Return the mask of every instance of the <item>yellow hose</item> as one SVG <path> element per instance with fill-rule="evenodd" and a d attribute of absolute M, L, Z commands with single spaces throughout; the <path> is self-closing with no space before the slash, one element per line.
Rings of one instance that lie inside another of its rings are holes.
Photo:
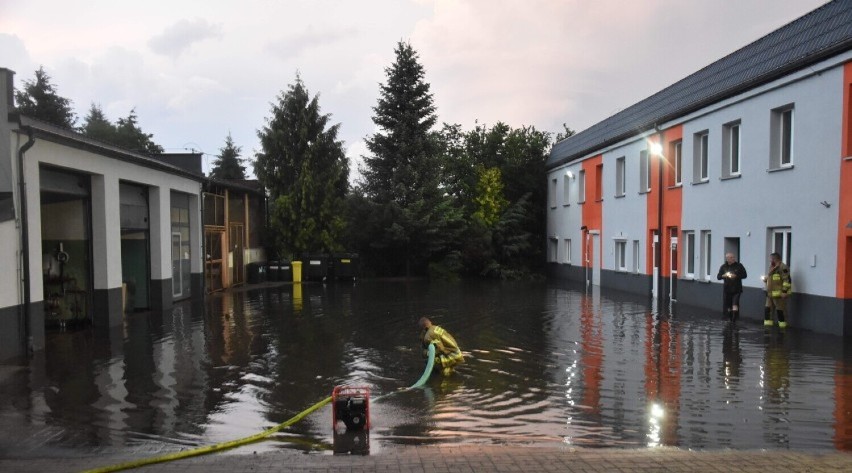
<path fill-rule="evenodd" d="M 155 457 L 145 458 L 94 469 L 86 470 L 81 473 L 102 473 L 113 472 L 192 457 L 234 448 L 259 441 L 297 422 L 330 402 L 333 399 L 329 396 L 306 409 L 284 422 L 278 425 L 254 435 L 235 440 L 196 448 Z M 421 387 L 430 376 L 434 365 L 435 352 L 434 345 L 430 344 L 428 350 L 428 355 L 426 368 L 418 381 L 409 387 L 400 391 Z M 393 393 L 375 398 L 376 401 Z"/>

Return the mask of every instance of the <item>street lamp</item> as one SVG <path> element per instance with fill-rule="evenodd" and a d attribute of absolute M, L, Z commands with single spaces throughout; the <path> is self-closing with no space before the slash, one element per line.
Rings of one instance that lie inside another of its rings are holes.
<path fill-rule="evenodd" d="M 662 215 L 663 209 L 663 165 L 664 159 L 662 141 L 662 132 L 658 132 L 658 139 L 655 143 L 649 140 L 649 150 L 651 156 L 656 156 L 659 164 L 658 175 L 658 218 L 657 233 L 658 241 L 657 260 L 656 262 L 658 270 L 657 279 L 657 298 L 658 306 L 662 308 L 663 292 L 663 258 L 662 254 L 663 250 L 663 219 Z"/>

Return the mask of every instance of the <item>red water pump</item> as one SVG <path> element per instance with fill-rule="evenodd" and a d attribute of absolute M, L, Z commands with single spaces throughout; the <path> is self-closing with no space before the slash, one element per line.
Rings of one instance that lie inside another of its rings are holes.
<path fill-rule="evenodd" d="M 347 431 L 369 430 L 369 387 L 342 386 L 338 386 L 333 389 L 332 397 L 333 423 L 333 427 L 337 432 L 341 427 L 340 423 L 344 424 Z"/>

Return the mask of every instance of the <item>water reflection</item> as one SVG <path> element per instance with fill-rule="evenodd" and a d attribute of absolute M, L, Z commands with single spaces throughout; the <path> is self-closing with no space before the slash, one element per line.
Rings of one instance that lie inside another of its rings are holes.
<path fill-rule="evenodd" d="M 372 404 L 369 439 L 350 439 L 349 452 L 367 444 L 370 455 L 403 444 L 505 443 L 556 443 L 600 447 L 677 446 L 689 448 L 852 449 L 852 349 L 840 338 L 718 320 L 715 315 L 683 307 L 653 312 L 643 298 L 555 284 L 531 283 L 444 283 L 360 281 L 355 284 L 301 284 L 217 294 L 202 304 L 180 304 L 168 312 L 129 314 L 122 329 L 105 334 L 92 331 L 49 333 L 49 349 L 24 368 L 0 372 L 0 451 L 39 455 L 56 448 L 84 449 L 125 448 L 159 451 L 240 438 L 284 421 L 331 393 L 340 384 L 368 385 L 376 397 L 410 385 L 424 369 L 414 322 L 424 314 L 454 333 L 468 359 L 452 377 L 432 377 L 424 389 L 392 394 Z M 287 449 L 328 454 L 348 444 L 335 444 L 330 409 L 323 409 L 251 450 Z"/>

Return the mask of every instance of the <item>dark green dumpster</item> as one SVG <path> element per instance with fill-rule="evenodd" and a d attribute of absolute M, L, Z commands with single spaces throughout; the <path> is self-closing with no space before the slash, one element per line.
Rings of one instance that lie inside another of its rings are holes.
<path fill-rule="evenodd" d="M 337 253 L 332 256 L 332 272 L 335 278 L 341 280 L 355 280 L 358 275 L 358 254 L 354 253 Z"/>

